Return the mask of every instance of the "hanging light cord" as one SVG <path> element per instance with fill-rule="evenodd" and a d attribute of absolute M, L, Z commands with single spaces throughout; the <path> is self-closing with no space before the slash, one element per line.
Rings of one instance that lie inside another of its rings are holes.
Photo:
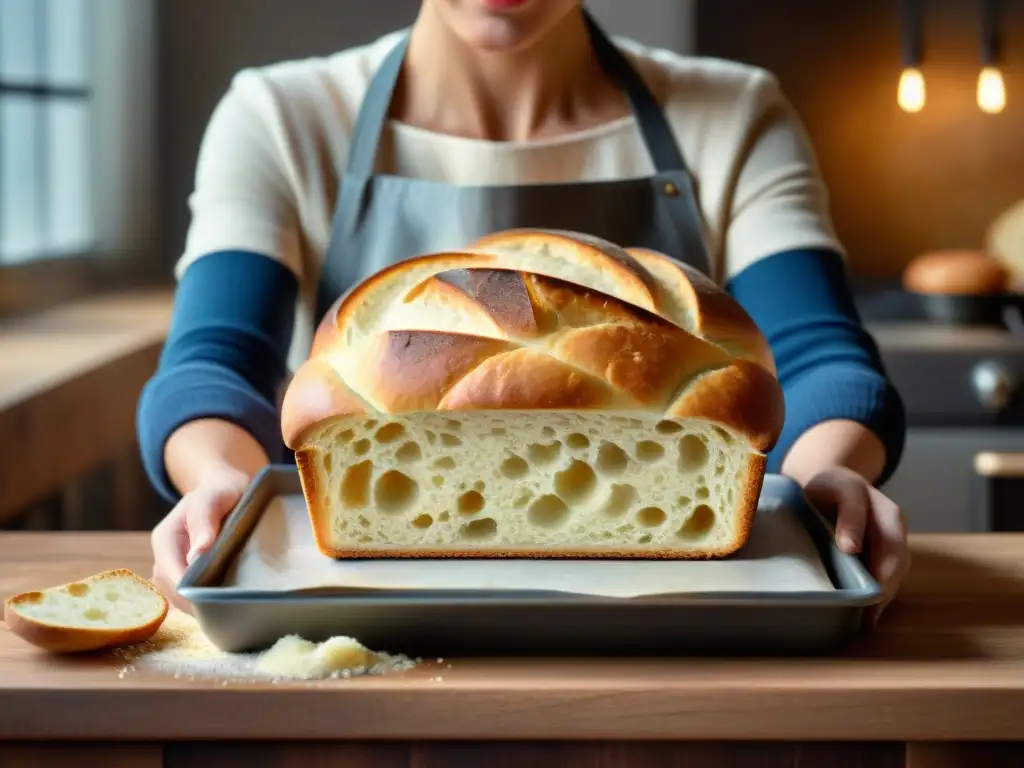
<path fill-rule="evenodd" d="M 1000 0 L 983 0 L 981 26 L 981 57 L 983 66 L 995 66 L 999 63 L 1000 53 L 998 22 Z"/>
<path fill-rule="evenodd" d="M 903 63 L 905 68 L 917 68 L 921 62 L 923 45 L 922 40 L 922 9 L 920 0 L 902 0 L 902 47 Z"/>

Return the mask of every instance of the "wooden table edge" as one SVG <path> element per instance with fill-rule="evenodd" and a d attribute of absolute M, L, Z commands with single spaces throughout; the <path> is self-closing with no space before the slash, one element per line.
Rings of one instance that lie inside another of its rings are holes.
<path fill-rule="evenodd" d="M 28 689 L 0 691 L 0 739 L 309 740 L 705 740 L 1024 741 L 1024 690 L 935 692 L 918 690 L 887 694 L 883 702 L 875 692 L 815 694 L 778 692 L 768 697 L 730 692 L 709 694 L 687 702 L 674 689 L 660 694 L 607 692 L 583 695 L 573 691 L 479 692 L 438 687 L 430 689 L 343 691 L 336 687 L 286 688 L 248 692 L 236 688 L 155 690 L 149 689 L 62 690 Z"/>

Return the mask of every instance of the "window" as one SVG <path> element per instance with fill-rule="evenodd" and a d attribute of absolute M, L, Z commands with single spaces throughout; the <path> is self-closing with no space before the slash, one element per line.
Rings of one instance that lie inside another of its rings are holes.
<path fill-rule="evenodd" d="M 78 255 L 90 251 L 95 237 L 91 175 L 91 16 L 94 0 L 0 0 L 0 265 L 14 265 L 47 258 Z"/>

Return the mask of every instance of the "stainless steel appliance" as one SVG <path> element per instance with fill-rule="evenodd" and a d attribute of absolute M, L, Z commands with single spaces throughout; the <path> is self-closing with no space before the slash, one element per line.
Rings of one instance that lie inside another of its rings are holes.
<path fill-rule="evenodd" d="M 1024 530 L 1024 335 L 1011 320 L 1005 327 L 940 325 L 924 321 L 910 301 L 898 294 L 861 302 L 861 313 L 878 343 L 889 374 L 905 400 L 908 418 L 908 437 L 902 463 L 884 489 L 902 508 L 912 532 L 967 532 Z"/>

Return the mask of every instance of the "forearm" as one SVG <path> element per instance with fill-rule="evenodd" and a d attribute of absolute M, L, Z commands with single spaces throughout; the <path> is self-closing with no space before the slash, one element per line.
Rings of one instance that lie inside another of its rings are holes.
<path fill-rule="evenodd" d="M 768 338 L 774 354 L 785 397 L 786 421 L 777 445 L 769 455 L 768 471 L 785 473 L 803 482 L 827 467 L 846 466 L 875 483 L 883 483 L 894 470 L 902 453 L 905 434 L 905 414 L 902 401 L 886 377 L 876 345 L 860 323 L 838 254 L 812 251 L 794 251 L 773 256 L 754 264 L 731 281 L 730 289 Z"/>
<path fill-rule="evenodd" d="M 813 477 L 829 467 L 841 466 L 854 470 L 872 484 L 880 477 L 886 462 L 886 452 L 883 444 L 876 434 L 861 424 L 848 420 L 832 420 L 817 424 L 798 437 L 782 461 L 781 473 L 792 478 L 802 485 L 810 481 Z"/>
<path fill-rule="evenodd" d="M 250 480 L 270 462 L 267 452 L 249 432 L 230 422 L 217 419 L 200 419 L 186 424 L 176 430 L 167 441 L 164 450 L 164 465 L 170 481 L 180 494 L 184 495 L 199 485 L 206 474 L 213 472 L 234 472 Z"/>
<path fill-rule="evenodd" d="M 205 468 L 232 467 L 250 474 L 279 457 L 283 447 L 276 404 L 277 392 L 287 373 L 286 363 L 298 281 L 284 266 L 262 255 L 226 251 L 203 257 L 185 271 L 176 297 L 174 317 L 158 370 L 143 390 L 138 409 L 137 428 L 143 463 L 152 484 L 171 503 L 193 487 Z"/>

